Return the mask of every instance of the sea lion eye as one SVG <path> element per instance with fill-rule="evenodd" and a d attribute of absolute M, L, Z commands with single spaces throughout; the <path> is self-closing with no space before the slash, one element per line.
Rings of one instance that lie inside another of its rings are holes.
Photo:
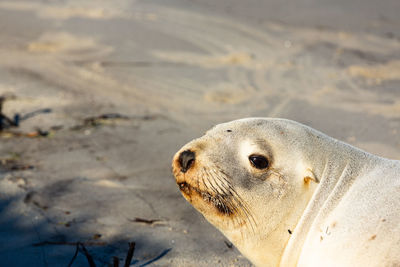
<path fill-rule="evenodd" d="M 259 155 L 250 155 L 249 158 L 249 160 L 254 167 L 258 169 L 264 169 L 268 167 L 269 165 L 268 159 L 263 156 Z"/>

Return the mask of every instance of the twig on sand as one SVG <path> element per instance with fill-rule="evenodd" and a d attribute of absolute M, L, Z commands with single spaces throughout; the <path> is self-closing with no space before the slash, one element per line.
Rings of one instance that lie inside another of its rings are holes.
<path fill-rule="evenodd" d="M 34 166 L 27 164 L 22 164 L 17 161 L 17 160 L 9 158 L 4 158 L 6 159 L 0 159 L 0 170 L 5 171 L 21 171 L 34 169 Z"/>
<path fill-rule="evenodd" d="M 103 246 L 107 244 L 104 242 L 59 242 L 46 241 L 42 242 L 33 244 L 33 246 L 57 245 L 64 245 L 77 246 L 74 254 L 67 267 L 71 267 L 75 261 L 79 253 L 83 253 L 88 261 L 89 267 L 96 267 L 95 263 L 92 256 L 89 253 L 85 246 Z M 135 249 L 136 242 L 129 242 L 129 248 L 124 263 L 124 267 L 129 267 L 131 264 Z M 162 258 L 170 252 L 172 248 L 168 248 L 163 251 L 159 255 L 154 258 L 147 261 L 139 265 L 139 267 L 144 267 L 149 265 L 157 261 Z M 113 267 L 119 267 L 119 259 L 116 255 L 113 258 Z"/>
<path fill-rule="evenodd" d="M 68 265 L 68 267 L 71 267 L 77 256 L 79 251 L 79 247 L 77 243 L 76 248 L 76 249 L 73 257 Z"/>
<path fill-rule="evenodd" d="M 129 267 L 132 260 L 133 254 L 134 254 L 135 246 L 135 242 L 129 242 L 129 248 L 125 261 L 124 267 Z"/>
<path fill-rule="evenodd" d="M 76 250 L 73 257 L 70 262 L 68 266 L 69 267 L 71 267 L 77 256 L 79 251 L 80 252 L 83 253 L 86 257 L 88 261 L 89 266 L 92 267 L 96 267 L 95 263 L 92 257 L 87 250 L 83 244 L 84 243 L 77 242 L 76 246 Z"/>
<path fill-rule="evenodd" d="M 161 221 L 161 220 L 154 219 L 150 220 L 151 219 L 145 219 L 136 217 L 135 219 L 128 219 L 129 221 L 134 222 L 147 224 L 151 225 Z"/>
<path fill-rule="evenodd" d="M 8 128 L 14 127 L 18 127 L 21 121 L 28 119 L 42 113 L 48 113 L 52 112 L 52 110 L 48 108 L 41 109 L 31 112 L 28 113 L 22 116 L 20 114 L 16 113 L 12 119 L 8 117 L 4 114 L 2 110 L 3 108 L 3 104 L 8 98 L 5 96 L 0 96 L 0 131 L 1 131 Z M 44 131 L 39 130 L 37 131 L 42 137 L 44 132 Z"/>
<path fill-rule="evenodd" d="M 39 114 L 50 113 L 52 112 L 52 109 L 48 108 L 43 108 L 45 109 L 39 109 L 28 113 L 24 115 L 19 118 L 19 121 L 22 121 L 30 118 L 35 116 Z"/>
<path fill-rule="evenodd" d="M 119 258 L 116 256 L 114 256 L 113 259 L 113 267 L 119 267 Z"/>
<path fill-rule="evenodd" d="M 81 249 L 86 257 L 88 261 L 90 267 L 96 267 L 96 266 L 92 257 L 89 253 L 85 247 L 82 243 L 78 243 L 78 247 L 80 244 Z"/>
<path fill-rule="evenodd" d="M 18 125 L 18 119 L 19 115 L 17 113 L 14 120 L 9 118 L 2 112 L 3 104 L 6 99 L 6 97 L 2 96 L 0 96 L 0 131 L 6 128 L 13 127 L 17 127 Z"/>
<path fill-rule="evenodd" d="M 87 126 L 96 126 L 101 124 L 103 120 L 109 120 L 122 119 L 126 120 L 130 118 L 129 117 L 118 113 L 112 113 L 108 114 L 104 114 L 94 117 L 90 117 L 85 119 L 84 121 L 84 125 Z"/>
<path fill-rule="evenodd" d="M 72 130 L 76 130 L 87 129 L 87 128 L 100 126 L 105 124 L 109 124 L 116 121 L 117 120 L 128 120 L 131 118 L 130 117 L 117 113 L 110 113 L 108 114 L 104 114 L 92 117 L 89 117 L 84 119 L 82 124 L 77 125 L 70 128 Z"/>

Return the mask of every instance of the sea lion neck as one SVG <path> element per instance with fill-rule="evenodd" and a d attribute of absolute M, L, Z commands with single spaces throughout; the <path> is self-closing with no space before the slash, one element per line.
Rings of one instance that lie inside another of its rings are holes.
<path fill-rule="evenodd" d="M 313 145 L 306 153 L 310 156 L 305 156 L 310 164 L 313 173 L 318 180 L 319 184 L 314 193 L 297 224 L 293 233 L 287 243 L 281 259 L 280 266 L 295 266 L 300 255 L 302 247 L 311 228 L 319 223 L 326 215 L 331 210 L 338 204 L 338 200 L 334 199 L 339 199 L 346 194 L 350 183 L 351 185 L 358 176 L 354 174 L 366 173 L 375 168 L 380 158 L 336 139 L 330 138 L 330 142 L 326 142 L 325 134 L 319 132 L 310 128 L 310 134 Z M 321 150 L 325 151 L 322 157 L 317 158 L 313 157 L 313 151 L 316 147 Z"/>

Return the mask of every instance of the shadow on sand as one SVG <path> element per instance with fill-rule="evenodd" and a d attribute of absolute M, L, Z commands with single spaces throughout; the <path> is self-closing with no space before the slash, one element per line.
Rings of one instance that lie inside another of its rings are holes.
<path fill-rule="evenodd" d="M 57 231 L 55 227 L 47 220 L 45 216 L 38 215 L 28 209 L 22 210 L 23 197 L 11 197 L 1 199 L 0 204 L 0 265 L 3 266 L 66 266 L 87 266 L 91 267 L 96 266 L 115 266 L 115 259 L 118 259 L 119 266 L 124 266 L 129 247 L 128 243 L 134 241 L 136 244 L 136 250 L 148 250 L 145 257 L 133 257 L 129 266 L 148 266 L 162 258 L 170 252 L 172 248 L 167 248 L 141 237 L 134 240 L 127 240 L 123 238 L 105 242 L 103 241 L 84 241 L 88 238 L 76 231 Z"/>

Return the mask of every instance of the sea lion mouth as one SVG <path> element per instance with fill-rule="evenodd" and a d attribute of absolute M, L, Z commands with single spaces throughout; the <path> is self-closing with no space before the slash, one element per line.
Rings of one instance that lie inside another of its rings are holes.
<path fill-rule="evenodd" d="M 180 191 L 186 195 L 189 195 L 190 197 L 193 187 L 188 184 L 189 183 L 183 182 L 179 182 L 181 183 L 177 183 L 179 187 Z"/>
<path fill-rule="evenodd" d="M 186 197 L 190 199 L 193 196 L 193 192 L 194 193 L 201 198 L 204 202 L 208 203 L 214 207 L 215 208 L 216 208 L 219 213 L 224 215 L 229 216 L 234 214 L 234 209 L 233 204 L 230 200 L 229 195 L 213 194 L 209 192 L 200 190 L 196 187 L 192 186 L 186 182 L 179 182 L 178 185 L 180 190 L 184 195 Z"/>

